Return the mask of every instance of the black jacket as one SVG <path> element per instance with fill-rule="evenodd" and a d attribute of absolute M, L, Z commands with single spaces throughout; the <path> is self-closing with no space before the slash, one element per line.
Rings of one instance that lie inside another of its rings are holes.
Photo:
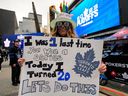
<path fill-rule="evenodd" d="M 1 49 L 0 50 L 0 62 L 3 62 L 3 53 Z"/>
<path fill-rule="evenodd" d="M 10 63 L 10 65 L 17 64 L 18 64 L 18 58 L 21 58 L 22 56 L 21 49 L 15 46 L 14 46 L 10 48 L 9 51 Z"/>

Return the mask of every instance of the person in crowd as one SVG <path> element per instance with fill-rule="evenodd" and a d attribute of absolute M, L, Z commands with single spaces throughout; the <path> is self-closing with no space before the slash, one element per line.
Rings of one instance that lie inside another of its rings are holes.
<path fill-rule="evenodd" d="M 53 31 L 51 33 L 52 36 L 57 37 L 66 37 L 75 38 L 76 36 L 75 35 L 74 28 L 76 27 L 76 23 L 75 22 L 71 20 L 71 16 L 73 15 L 66 13 L 61 12 L 63 13 L 58 14 L 56 19 L 52 20 L 51 23 L 51 27 Z M 99 71 L 100 73 L 104 73 L 106 70 L 107 69 L 105 64 L 102 62 L 101 63 L 99 67 Z M 25 60 L 24 58 L 21 58 L 17 61 L 22 65 Z"/>
<path fill-rule="evenodd" d="M 10 63 L 11 69 L 11 74 L 12 72 L 11 76 L 12 84 L 13 86 L 17 86 L 20 82 L 20 74 L 21 68 L 18 62 L 18 59 L 22 57 L 21 49 L 19 47 L 19 40 L 17 39 L 15 40 L 14 41 L 14 46 L 12 46 L 9 50 Z"/>
<path fill-rule="evenodd" d="M 2 66 L 1 66 L 3 62 L 3 53 L 0 47 L 0 73 L 1 71 Z"/>
<path fill-rule="evenodd" d="M 63 13 L 58 14 L 56 20 L 55 18 L 52 22 L 51 20 L 51 26 L 53 31 L 52 32 L 52 36 L 59 37 L 66 37 L 75 38 L 76 36 L 75 35 L 74 28 L 76 27 L 76 23 L 72 20 L 71 21 L 71 17 L 72 15 L 67 13 L 61 12 Z M 101 63 L 99 67 L 99 69 L 100 73 L 104 73 L 106 70 L 107 69 L 105 64 L 102 62 Z"/>
<path fill-rule="evenodd" d="M 5 61 L 8 61 L 8 50 L 6 50 L 5 49 L 4 54 Z"/>

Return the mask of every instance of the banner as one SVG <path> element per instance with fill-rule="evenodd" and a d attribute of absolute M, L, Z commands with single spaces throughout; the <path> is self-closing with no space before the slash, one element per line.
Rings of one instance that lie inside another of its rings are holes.
<path fill-rule="evenodd" d="M 99 74 L 98 67 L 100 63 L 102 56 L 103 41 L 94 40 L 90 40 L 74 38 L 63 38 L 45 37 L 41 37 L 32 36 L 28 37 L 25 37 L 24 44 L 24 54 L 25 62 L 23 65 L 21 75 L 21 82 L 19 92 L 19 96 L 99 96 Z"/>
<path fill-rule="evenodd" d="M 119 39 L 115 40 L 109 40 L 104 42 L 104 46 L 103 57 L 102 59 L 105 63 L 107 67 L 107 71 L 105 72 L 105 76 L 110 80 L 117 81 L 115 82 L 120 82 L 124 84 L 127 84 L 128 86 L 128 69 L 127 71 L 128 67 L 128 39 L 122 39 L 118 40 Z"/>

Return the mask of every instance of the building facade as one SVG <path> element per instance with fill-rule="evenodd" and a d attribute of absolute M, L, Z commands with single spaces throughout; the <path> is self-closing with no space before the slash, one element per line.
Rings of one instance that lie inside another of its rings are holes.
<path fill-rule="evenodd" d="M 19 30 L 20 34 L 24 34 L 35 33 L 36 31 L 35 23 L 34 18 L 34 17 L 33 13 L 29 13 L 28 16 L 29 17 L 23 17 L 23 21 L 20 21 L 19 24 Z M 37 16 L 39 23 L 40 28 L 42 25 L 42 15 L 38 14 L 37 13 Z"/>
<path fill-rule="evenodd" d="M 15 32 L 18 28 L 18 26 L 16 16 L 14 11 L 7 10 L 3 9 L 0 9 L 0 35 L 7 34 L 15 34 Z"/>

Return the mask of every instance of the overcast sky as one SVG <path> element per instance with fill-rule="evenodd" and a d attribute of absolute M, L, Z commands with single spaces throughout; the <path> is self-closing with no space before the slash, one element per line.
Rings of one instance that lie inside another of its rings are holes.
<path fill-rule="evenodd" d="M 23 17 L 28 17 L 28 13 L 31 12 L 33 12 L 32 7 L 32 1 L 34 1 L 36 9 L 37 14 L 41 14 L 42 16 L 42 25 L 46 25 L 47 23 L 47 16 L 48 10 L 50 5 L 56 5 L 56 9 L 57 7 L 59 11 L 59 8 L 60 2 L 63 2 L 63 0 L 0 0 L 0 8 L 9 10 L 17 12 L 16 13 L 16 15 L 18 23 L 23 20 Z M 65 0 L 66 2 L 68 1 L 68 5 L 73 1 L 75 0 Z"/>

